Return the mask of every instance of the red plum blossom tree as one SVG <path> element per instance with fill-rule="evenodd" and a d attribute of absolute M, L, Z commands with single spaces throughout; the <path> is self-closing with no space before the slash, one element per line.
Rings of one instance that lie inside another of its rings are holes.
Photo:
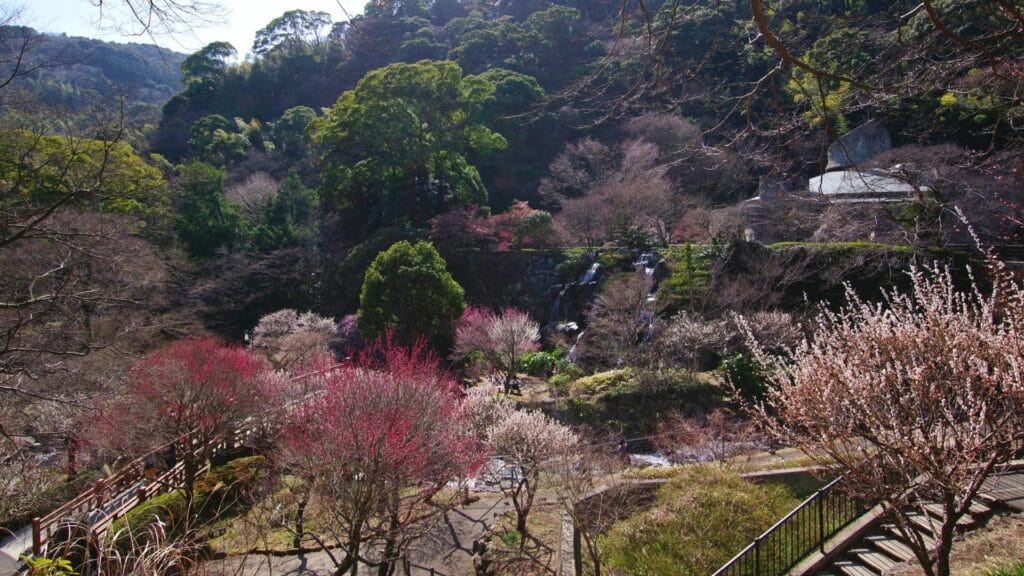
<path fill-rule="evenodd" d="M 325 548 L 335 566 L 335 574 L 356 574 L 360 564 L 378 567 L 382 576 L 388 573 L 408 545 L 430 527 L 449 502 L 438 500 L 442 486 L 475 470 L 482 462 L 481 444 L 474 439 L 463 415 L 458 384 L 440 370 L 438 360 L 426 352 L 422 343 L 405 350 L 386 341 L 370 347 L 349 364 L 325 374 L 323 394 L 313 397 L 299 410 L 285 432 L 280 456 L 293 473 L 305 480 L 295 524 L 295 539 L 311 538 Z M 302 517 L 311 498 L 315 499 L 320 515 L 316 527 L 304 526 Z"/>

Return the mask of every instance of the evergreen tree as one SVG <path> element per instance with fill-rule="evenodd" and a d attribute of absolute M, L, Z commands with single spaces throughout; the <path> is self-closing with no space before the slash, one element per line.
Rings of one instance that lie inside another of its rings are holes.
<path fill-rule="evenodd" d="M 379 254 L 367 270 L 362 287 L 358 316 L 359 328 L 368 338 L 375 338 L 390 332 L 398 343 L 410 343 L 423 337 L 440 350 L 447 350 L 452 344 L 456 321 L 464 310 L 464 291 L 447 270 L 445 261 L 431 243 L 422 241 L 412 244 L 402 240 Z"/>

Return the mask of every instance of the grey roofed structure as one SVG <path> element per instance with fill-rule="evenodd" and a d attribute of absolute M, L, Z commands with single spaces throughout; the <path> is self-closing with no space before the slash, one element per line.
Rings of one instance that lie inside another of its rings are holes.
<path fill-rule="evenodd" d="M 826 173 L 808 180 L 808 190 L 813 194 L 819 194 L 830 201 L 839 202 L 894 202 L 905 201 L 910 197 L 926 191 L 926 188 L 919 188 L 903 179 L 897 178 L 881 170 L 863 171 L 850 169 Z"/>

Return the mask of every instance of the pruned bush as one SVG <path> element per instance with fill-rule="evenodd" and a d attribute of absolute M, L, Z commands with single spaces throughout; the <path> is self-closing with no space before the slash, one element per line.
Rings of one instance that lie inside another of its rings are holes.
<path fill-rule="evenodd" d="M 551 389 L 560 393 L 566 393 L 574 380 L 572 374 L 563 373 L 559 373 L 549 377 L 548 384 Z"/>
<path fill-rule="evenodd" d="M 631 375 L 629 371 L 624 369 L 601 372 L 575 380 L 571 385 L 572 396 L 589 395 L 597 394 L 618 388 L 624 388 L 629 384 Z"/>

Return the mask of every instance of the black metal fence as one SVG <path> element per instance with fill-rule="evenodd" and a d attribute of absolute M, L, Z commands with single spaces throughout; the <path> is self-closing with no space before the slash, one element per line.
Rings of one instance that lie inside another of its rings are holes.
<path fill-rule="evenodd" d="M 825 541 L 865 511 L 861 503 L 836 487 L 845 479 L 840 477 L 818 490 L 714 573 L 713 576 L 780 576 L 785 574 L 814 549 L 822 549 Z"/>

